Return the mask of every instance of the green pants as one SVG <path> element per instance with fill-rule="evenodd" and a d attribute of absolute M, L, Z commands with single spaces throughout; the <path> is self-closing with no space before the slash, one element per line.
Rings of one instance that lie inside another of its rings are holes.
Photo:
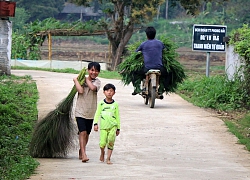
<path fill-rule="evenodd" d="M 116 133 L 117 127 L 114 127 L 110 129 L 101 129 L 100 132 L 100 142 L 99 144 L 101 148 L 105 148 L 107 144 L 108 149 L 114 150 L 113 149 L 116 136 Z"/>

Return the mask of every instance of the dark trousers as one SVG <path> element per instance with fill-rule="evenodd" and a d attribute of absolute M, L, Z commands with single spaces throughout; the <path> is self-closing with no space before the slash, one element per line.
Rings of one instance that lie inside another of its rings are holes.
<path fill-rule="evenodd" d="M 131 75 L 131 80 L 133 85 L 135 89 L 134 92 L 140 93 L 138 92 L 142 91 L 140 89 L 140 85 L 141 81 L 145 78 L 145 74 L 147 71 L 145 73 L 144 68 L 142 68 L 138 70 L 133 72 Z"/>
<path fill-rule="evenodd" d="M 160 72 L 161 70 L 160 82 L 163 82 L 164 87 L 165 91 L 167 91 L 168 93 L 169 89 L 168 87 L 171 82 L 172 77 L 172 73 L 171 72 L 167 72 L 166 68 L 165 67 L 161 67 Z M 160 87 L 159 90 L 161 92 L 163 92 L 163 88 Z"/>

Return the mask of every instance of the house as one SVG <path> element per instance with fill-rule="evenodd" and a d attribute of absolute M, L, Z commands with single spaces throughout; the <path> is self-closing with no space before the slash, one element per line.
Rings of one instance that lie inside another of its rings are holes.
<path fill-rule="evenodd" d="M 101 10 L 99 10 L 96 12 L 94 12 L 94 8 L 92 7 L 78 6 L 74 4 L 70 3 L 65 3 L 65 5 L 63 9 L 59 14 L 57 17 L 57 19 L 62 20 L 71 21 L 75 21 L 80 19 L 83 21 L 93 20 L 97 20 L 103 16 L 103 14 Z"/>

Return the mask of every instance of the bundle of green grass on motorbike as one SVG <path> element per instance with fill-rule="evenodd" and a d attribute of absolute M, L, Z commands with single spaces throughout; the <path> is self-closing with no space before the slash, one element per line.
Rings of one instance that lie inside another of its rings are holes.
<path fill-rule="evenodd" d="M 165 68 L 166 68 L 169 73 L 170 71 L 172 75 L 170 83 L 168 89 L 164 92 L 168 93 L 175 92 L 177 89 L 178 84 L 183 82 L 186 77 L 186 75 L 184 71 L 184 67 L 182 66 L 178 60 L 178 53 L 176 52 L 177 46 L 170 39 L 163 36 L 162 36 L 158 39 L 162 41 L 166 48 L 163 52 L 163 64 Z M 135 52 L 135 51 L 139 46 L 142 42 L 137 42 L 128 46 L 128 54 L 129 55 L 125 56 L 124 60 L 118 67 L 119 70 L 122 77 L 122 81 L 125 85 L 129 85 L 132 81 L 132 76 L 133 72 L 142 68 L 143 66 L 143 56 L 141 52 Z M 142 80 L 143 80 L 144 76 L 137 75 L 136 79 L 135 86 L 139 88 Z M 163 81 L 161 77 L 160 80 L 160 85 L 163 86 Z"/>

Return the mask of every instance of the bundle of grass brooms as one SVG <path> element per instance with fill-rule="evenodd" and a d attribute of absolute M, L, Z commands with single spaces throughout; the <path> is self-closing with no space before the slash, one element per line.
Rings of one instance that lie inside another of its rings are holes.
<path fill-rule="evenodd" d="M 73 103 L 74 98 L 77 91 L 75 85 L 74 85 L 67 97 L 58 104 L 55 109 L 51 111 L 42 119 L 38 121 L 34 129 L 33 134 L 30 145 L 30 154 L 34 157 L 52 158 L 55 157 L 63 157 L 67 155 L 70 148 L 72 147 L 73 143 L 74 129 L 75 131 L 73 120 L 72 122 L 71 114 Z M 86 72 L 86 68 L 83 68 L 78 76 L 78 80 L 81 85 L 84 83 L 85 79 Z"/>
<path fill-rule="evenodd" d="M 164 66 L 170 74 L 171 71 L 171 80 L 167 91 L 165 91 L 166 93 L 171 92 L 175 92 L 179 83 L 182 83 L 186 76 L 184 72 L 183 66 L 181 65 L 179 61 L 177 61 L 178 55 L 176 51 L 176 47 L 174 43 L 169 39 L 163 36 L 158 39 L 162 41 L 166 48 L 166 50 L 163 50 L 163 62 Z M 128 46 L 128 54 L 129 55 L 125 56 L 125 60 L 118 66 L 118 69 L 122 77 L 122 81 L 124 85 L 128 85 L 132 82 L 132 78 L 133 72 L 142 68 L 144 63 L 143 62 L 143 57 L 142 53 L 138 52 L 134 52 L 139 46 L 142 42 L 137 42 L 133 44 Z M 140 89 L 140 85 L 142 80 L 143 80 L 144 76 L 137 75 L 136 79 L 135 86 Z M 160 79 L 160 86 L 163 86 L 163 81 L 161 76 Z"/>

